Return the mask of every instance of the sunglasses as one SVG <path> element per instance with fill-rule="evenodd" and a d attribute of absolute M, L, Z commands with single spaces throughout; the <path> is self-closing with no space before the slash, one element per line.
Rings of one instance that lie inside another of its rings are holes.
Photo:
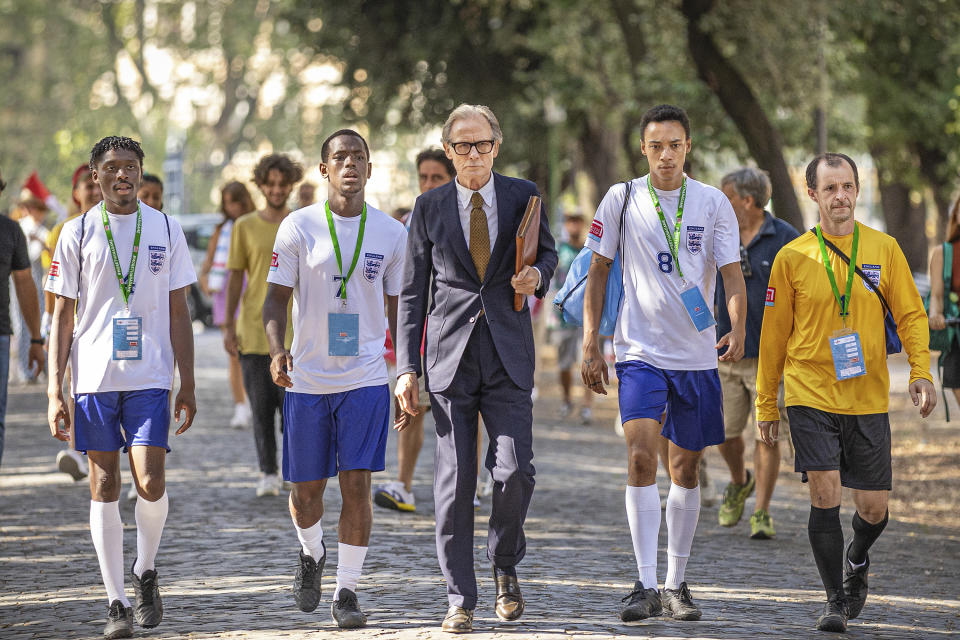
<path fill-rule="evenodd" d="M 746 247 L 741 244 L 739 248 L 740 250 L 740 264 L 743 276 L 746 278 L 752 277 L 753 273 Z"/>

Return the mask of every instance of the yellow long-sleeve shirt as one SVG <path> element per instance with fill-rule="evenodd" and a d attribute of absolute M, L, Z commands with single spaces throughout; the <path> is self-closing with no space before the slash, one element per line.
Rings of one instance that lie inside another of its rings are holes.
<path fill-rule="evenodd" d="M 828 338 L 843 327 L 839 306 L 831 288 L 816 236 L 808 231 L 783 247 L 776 256 L 770 275 L 760 341 L 756 404 L 758 421 L 778 420 L 777 395 L 779 380 L 783 374 L 786 406 L 806 406 L 838 414 L 863 414 L 882 413 L 888 411 L 889 379 L 886 358 L 883 307 L 877 295 L 855 274 L 846 326 L 855 330 L 860 336 L 866 370 L 866 375 L 837 381 Z M 929 331 L 925 312 L 906 260 L 895 238 L 858 223 L 859 231 L 858 265 L 869 277 L 879 275 L 879 288 L 889 304 L 911 367 L 910 380 L 923 379 L 932 380 L 929 371 Z M 833 251 L 826 248 L 841 295 L 845 292 L 848 267 Z M 854 235 L 832 236 L 825 233 L 823 238 L 828 239 L 849 257 Z"/>

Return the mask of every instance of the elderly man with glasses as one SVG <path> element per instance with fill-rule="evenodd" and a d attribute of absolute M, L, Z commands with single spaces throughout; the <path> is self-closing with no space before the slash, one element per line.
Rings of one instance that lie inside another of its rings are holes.
<path fill-rule="evenodd" d="M 719 362 L 719 372 L 723 393 L 725 441 L 717 447 L 729 467 L 731 476 L 718 515 L 721 526 L 734 527 L 741 518 L 747 497 L 756 489 L 755 511 L 750 519 L 751 539 L 766 539 L 774 537 L 775 532 L 769 510 L 770 501 L 778 475 L 780 462 L 779 442 L 764 444 L 756 428 L 753 409 L 756 398 L 756 384 L 760 335 L 771 265 L 780 248 L 798 236 L 798 232 L 788 223 L 774 217 L 764 209 L 771 196 L 771 182 L 762 170 L 745 167 L 725 175 L 721 182 L 722 190 L 729 200 L 737 217 L 740 237 L 740 262 L 747 293 L 747 312 L 744 357 L 738 362 Z M 723 302 L 725 294 L 722 281 L 718 281 L 716 293 L 718 338 L 730 330 L 730 320 Z M 743 433 L 750 423 L 755 425 L 754 472 L 746 469 Z M 788 424 L 783 404 L 783 389 L 781 384 L 779 399 L 781 422 L 779 440 L 789 440 Z"/>
<path fill-rule="evenodd" d="M 503 138 L 499 123 L 489 107 L 462 104 L 450 114 L 441 132 L 444 150 L 456 169 L 456 180 L 420 195 L 411 214 L 402 292 L 399 303 L 396 394 L 402 409 L 411 415 L 420 412 L 417 377 L 424 374 L 436 421 L 437 440 L 434 488 L 438 556 L 447 585 L 449 607 L 442 628 L 451 633 L 471 632 L 477 593 L 473 554 L 478 416 L 482 415 L 490 444 L 485 460 L 494 482 L 487 551 L 496 581 L 496 613 L 501 620 L 517 620 L 525 609 L 515 569 L 526 549 L 523 525 L 534 487 L 532 440 L 532 390 L 535 358 L 531 316 L 526 302 L 518 313 L 513 307 L 514 293 L 543 297 L 558 261 L 546 214 L 541 217 L 536 263 L 514 275 L 516 233 L 530 195 L 539 195 L 534 183 L 493 173 L 492 168 Z M 421 339 L 425 348 L 421 363 Z"/>

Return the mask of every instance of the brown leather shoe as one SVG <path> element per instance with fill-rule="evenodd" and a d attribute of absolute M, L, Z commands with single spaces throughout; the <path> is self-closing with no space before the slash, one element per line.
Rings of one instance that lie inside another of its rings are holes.
<path fill-rule="evenodd" d="M 499 575 L 494 567 L 494 577 L 496 585 L 496 603 L 495 610 L 498 618 L 504 621 L 514 621 L 520 618 L 524 610 L 525 603 L 519 587 L 517 576 Z"/>
<path fill-rule="evenodd" d="M 457 606 L 451 605 L 448 610 L 442 624 L 442 631 L 450 633 L 469 633 L 473 631 L 472 623 L 473 619 L 474 611 Z"/>

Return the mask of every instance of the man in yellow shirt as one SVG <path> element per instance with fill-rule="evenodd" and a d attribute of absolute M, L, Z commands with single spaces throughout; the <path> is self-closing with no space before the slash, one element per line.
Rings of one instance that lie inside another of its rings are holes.
<path fill-rule="evenodd" d="M 265 198 L 266 206 L 261 210 L 241 216 L 233 225 L 227 267 L 229 271 L 223 336 L 225 349 L 232 355 L 239 355 L 243 384 L 250 402 L 253 416 L 253 429 L 260 472 L 256 496 L 279 495 L 282 485 L 278 472 L 275 415 L 282 412 L 284 390 L 273 382 L 270 372 L 270 351 L 261 315 L 267 289 L 267 276 L 274 258 L 274 242 L 281 222 L 289 213 L 287 202 L 294 187 L 303 177 L 303 168 L 283 154 L 270 154 L 261 158 L 254 170 L 254 180 Z M 288 308 L 286 348 L 292 345 L 292 323 L 290 315 L 291 303 Z"/>
<path fill-rule="evenodd" d="M 816 625 L 823 631 L 846 631 L 847 620 L 858 617 L 867 596 L 868 550 L 886 526 L 891 475 L 890 427 L 888 414 L 889 386 L 883 304 L 874 287 L 878 288 L 889 307 L 911 366 L 909 392 L 922 417 L 929 415 L 937 401 L 929 370 L 927 318 L 908 265 L 896 239 L 853 220 L 860 183 L 854 161 L 842 153 L 819 154 L 806 168 L 807 195 L 819 206 L 819 226 L 780 249 L 770 275 L 761 334 L 757 387 L 757 419 L 763 441 L 770 445 L 777 439 L 779 418 L 777 399 L 779 379 L 783 374 L 791 437 L 796 451 L 795 468 L 808 478 L 811 500 L 808 534 L 828 602 Z M 845 551 L 840 518 L 841 485 L 852 489 L 856 510 L 853 520 L 853 536 Z M 840 251 L 863 273 L 851 272 Z"/>

